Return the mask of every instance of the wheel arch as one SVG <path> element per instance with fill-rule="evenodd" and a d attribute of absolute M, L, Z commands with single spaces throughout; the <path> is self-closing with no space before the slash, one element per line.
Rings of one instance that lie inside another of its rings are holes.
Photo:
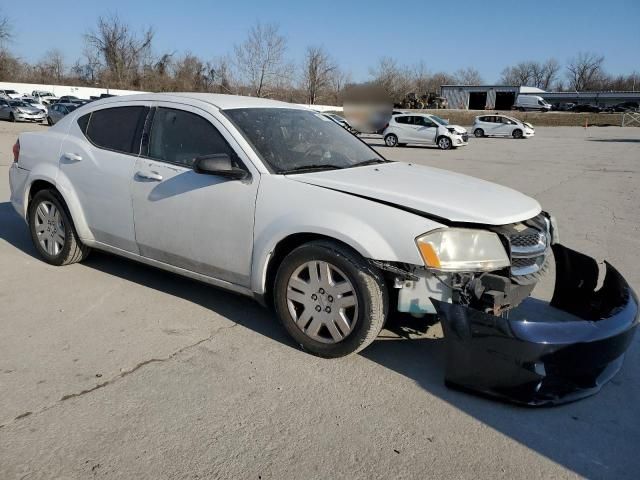
<path fill-rule="evenodd" d="M 330 235 L 314 232 L 300 232 L 291 234 L 278 241 L 272 250 L 263 268 L 263 273 L 260 277 L 261 281 L 260 290 L 258 297 L 262 303 L 270 307 L 273 307 L 273 289 L 277 272 L 285 257 L 291 252 L 300 246 L 315 241 L 323 240 L 333 242 L 358 254 L 364 256 L 359 250 L 345 241 Z"/>
<path fill-rule="evenodd" d="M 34 196 L 40 191 L 46 189 L 51 189 L 58 193 L 64 202 L 79 237 L 83 240 L 93 240 L 93 236 L 90 231 L 87 224 L 84 213 L 74 189 L 70 185 L 67 178 L 67 189 L 61 184 L 59 174 L 55 180 L 50 176 L 37 174 L 33 175 L 25 196 L 25 211 L 28 221 L 28 212 L 29 206 Z"/>

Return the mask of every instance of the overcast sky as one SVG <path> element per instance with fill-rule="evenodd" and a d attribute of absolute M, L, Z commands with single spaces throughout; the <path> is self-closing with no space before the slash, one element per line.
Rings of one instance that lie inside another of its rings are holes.
<path fill-rule="evenodd" d="M 453 71 L 465 67 L 476 67 L 488 83 L 497 81 L 503 68 L 523 60 L 543 60 L 552 56 L 562 63 L 580 51 L 591 51 L 606 56 L 605 69 L 612 74 L 640 71 L 640 0 L 574 1 L 399 1 L 261 1 L 257 0 L 221 1 L 110 0 L 106 2 L 58 0 L 54 2 L 27 0 L 12 2 L 0 0 L 1 10 L 14 21 L 14 40 L 9 46 L 14 53 L 31 62 L 41 59 L 47 50 L 54 47 L 61 50 L 70 66 L 82 53 L 82 35 L 94 26 L 99 15 L 117 14 L 137 31 L 150 26 L 155 30 L 154 53 L 191 51 L 205 60 L 233 52 L 233 46 L 244 39 L 249 28 L 258 21 L 278 24 L 281 32 L 288 40 L 288 56 L 295 63 L 301 62 L 307 45 L 322 45 L 346 71 L 350 71 L 354 80 L 367 80 L 370 69 L 380 56 L 392 56 L 402 64 L 410 65 L 423 61 L 429 71 Z"/>

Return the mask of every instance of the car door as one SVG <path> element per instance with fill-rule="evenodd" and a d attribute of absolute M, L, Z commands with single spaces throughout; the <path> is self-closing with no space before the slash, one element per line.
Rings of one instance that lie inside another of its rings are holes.
<path fill-rule="evenodd" d="M 499 131 L 500 135 L 508 136 L 512 135 L 514 128 L 515 130 L 516 123 L 508 118 L 506 117 L 495 117 L 501 122 L 497 126 L 497 131 Z"/>
<path fill-rule="evenodd" d="M 0 118 L 4 119 L 8 119 L 10 115 L 10 107 L 8 102 L 4 100 L 0 100 Z"/>
<path fill-rule="evenodd" d="M 412 122 L 412 116 L 398 115 L 394 117 L 394 133 L 396 133 L 398 137 L 398 143 L 404 143 L 413 142 L 414 140 L 413 132 L 412 127 L 414 126 L 409 122 Z"/>
<path fill-rule="evenodd" d="M 143 154 L 137 161 L 132 183 L 132 193 L 136 238 L 141 255 L 177 267 L 245 287 L 250 285 L 251 264 L 255 205 L 260 174 L 246 157 L 231 135 L 211 113 L 189 105 L 156 103 L 152 121 L 143 141 Z M 229 155 L 237 166 L 247 170 L 251 176 L 243 180 L 233 180 L 210 174 L 196 173 L 192 167 L 195 157 L 222 153 Z"/>
<path fill-rule="evenodd" d="M 415 126 L 414 124 L 415 129 L 416 141 L 420 143 L 434 144 L 436 139 L 437 133 L 437 124 L 433 121 L 427 117 L 419 116 L 415 116 L 414 118 Z"/>
<path fill-rule="evenodd" d="M 65 182 L 75 191 L 89 227 L 96 241 L 106 245 L 137 254 L 131 202 L 130 184 L 139 151 L 142 132 L 149 107 L 142 102 L 131 102 L 124 106 L 120 106 L 101 108 L 81 116 L 72 122 L 67 135 L 62 142 L 60 153 L 60 162 L 61 182 Z"/>

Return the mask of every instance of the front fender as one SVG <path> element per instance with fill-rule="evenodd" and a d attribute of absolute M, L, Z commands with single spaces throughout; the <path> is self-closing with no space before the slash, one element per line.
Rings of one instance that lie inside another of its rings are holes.
<path fill-rule="evenodd" d="M 415 237 L 443 225 L 415 214 L 369 200 L 340 192 L 275 176 L 266 176 L 261 183 L 256 210 L 251 288 L 257 294 L 264 294 L 268 263 L 278 243 L 293 234 L 308 233 L 333 238 L 350 246 L 364 257 L 378 260 L 422 265 L 423 261 L 415 244 Z"/>

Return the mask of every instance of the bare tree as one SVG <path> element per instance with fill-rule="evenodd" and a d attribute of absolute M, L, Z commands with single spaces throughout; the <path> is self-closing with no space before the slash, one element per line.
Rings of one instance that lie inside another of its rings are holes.
<path fill-rule="evenodd" d="M 531 86 L 533 74 L 531 66 L 531 62 L 522 62 L 514 66 L 506 67 L 502 72 L 500 82 L 506 85 L 525 86 Z"/>
<path fill-rule="evenodd" d="M 400 102 L 413 87 L 413 83 L 411 78 L 411 74 L 406 67 L 401 67 L 397 64 L 396 60 L 390 57 L 382 57 L 375 68 L 370 69 L 370 73 L 373 77 L 373 82 L 382 88 L 393 102 Z"/>
<path fill-rule="evenodd" d="M 140 37 L 131 32 L 130 27 L 124 23 L 116 15 L 108 18 L 98 17 L 97 31 L 92 31 L 84 35 L 88 50 L 93 50 L 97 57 L 101 58 L 107 74 L 105 80 L 119 87 L 131 86 L 135 84 L 141 69 L 141 61 L 149 53 L 154 34 L 151 28 L 144 31 Z"/>
<path fill-rule="evenodd" d="M 589 90 L 596 89 L 601 81 L 603 76 L 603 71 L 602 66 L 604 62 L 604 56 L 588 52 L 582 52 L 567 62 L 567 77 L 569 84 L 569 88 L 576 91 Z"/>
<path fill-rule="evenodd" d="M 351 81 L 351 77 L 350 73 L 344 71 L 337 66 L 332 72 L 330 80 L 331 101 L 333 102 L 333 105 L 341 105 L 343 102 L 343 91 Z"/>
<path fill-rule="evenodd" d="M 544 90 L 549 90 L 554 82 L 556 81 L 558 72 L 559 72 L 561 67 L 559 63 L 556 59 L 552 58 L 546 61 L 542 66 L 541 73 L 536 80 L 537 83 L 536 86 Z"/>
<path fill-rule="evenodd" d="M 64 81 L 66 70 L 63 53 L 58 49 L 53 49 L 48 51 L 47 51 L 40 62 L 34 66 L 34 73 L 39 77 L 38 80 L 43 83 L 50 83 L 54 82 L 59 84 Z"/>
<path fill-rule="evenodd" d="M 336 66 L 330 58 L 323 48 L 311 46 L 307 48 L 303 69 L 303 75 L 302 86 L 306 94 L 306 102 L 311 105 L 317 103 L 318 97 L 326 92 L 330 86 L 333 72 L 336 70 Z"/>
<path fill-rule="evenodd" d="M 239 70 L 250 88 L 253 95 L 260 97 L 270 96 L 273 89 L 288 79 L 289 69 L 285 62 L 284 56 L 286 51 L 286 39 L 280 34 L 277 26 L 273 24 L 264 24 L 258 23 L 249 30 L 247 39 L 241 44 L 235 47 L 236 61 Z"/>
<path fill-rule="evenodd" d="M 454 75 L 456 78 L 456 82 L 465 85 L 481 85 L 484 81 L 478 70 L 471 67 L 466 68 L 457 70 Z"/>
<path fill-rule="evenodd" d="M 6 42 L 10 40 L 13 36 L 13 31 L 10 18 L 6 15 L 0 9 L 0 48 Z"/>

